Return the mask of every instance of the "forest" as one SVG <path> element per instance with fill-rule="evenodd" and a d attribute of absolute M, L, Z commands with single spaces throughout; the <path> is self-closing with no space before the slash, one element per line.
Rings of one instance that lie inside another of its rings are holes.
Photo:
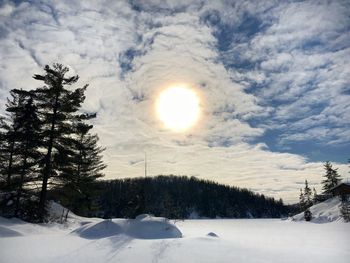
<path fill-rule="evenodd" d="M 282 200 L 276 200 L 273 198 L 258 194 L 246 189 L 220 184 L 212 181 L 199 179 L 195 177 L 180 176 L 168 175 L 169 176 L 159 175 L 161 176 L 132 178 L 109 180 L 102 180 L 95 182 L 96 186 L 94 191 L 78 202 L 72 202 L 69 198 L 69 190 L 66 191 L 62 188 L 57 191 L 52 191 L 50 197 L 54 200 L 59 201 L 74 212 L 80 215 L 89 216 L 94 216 L 106 218 L 133 218 L 139 214 L 146 213 L 164 217 L 182 219 L 194 217 L 221 218 L 279 218 L 287 215 L 291 211 L 292 207 L 284 205 Z M 89 206 L 84 206 L 81 204 L 89 204 Z"/>

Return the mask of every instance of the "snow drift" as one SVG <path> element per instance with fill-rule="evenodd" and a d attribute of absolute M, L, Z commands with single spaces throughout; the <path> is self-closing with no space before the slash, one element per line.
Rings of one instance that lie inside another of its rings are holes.
<path fill-rule="evenodd" d="M 339 198 L 340 197 L 333 197 L 321 203 L 319 203 L 310 207 L 310 210 L 312 214 L 312 218 L 311 222 L 318 223 L 326 223 L 336 221 L 342 221 L 341 213 L 340 210 L 341 202 Z M 294 216 L 293 216 L 292 220 L 295 221 L 305 221 L 304 218 L 304 214 L 303 212 Z"/>
<path fill-rule="evenodd" d="M 173 224 L 167 219 L 159 217 L 153 217 L 149 215 L 141 215 L 133 219 L 111 219 L 105 220 L 98 222 L 93 222 L 85 224 L 72 232 L 72 234 L 75 234 L 83 238 L 90 239 L 97 239 L 119 235 L 126 235 L 134 238 L 141 239 L 156 239 L 177 238 L 181 238 L 182 234 L 180 230 Z"/>

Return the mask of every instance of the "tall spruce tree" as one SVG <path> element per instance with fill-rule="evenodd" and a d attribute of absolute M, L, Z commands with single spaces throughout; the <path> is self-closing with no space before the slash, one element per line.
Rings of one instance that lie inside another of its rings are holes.
<path fill-rule="evenodd" d="M 12 91 L 10 91 L 11 98 L 7 99 L 6 109 L 7 113 L 6 117 L 2 117 L 0 122 L 1 138 L 1 158 L 3 161 L 0 172 L 4 181 L 6 181 L 5 185 L 8 191 L 10 191 L 11 185 L 11 178 L 13 174 L 13 168 L 15 160 L 14 152 L 15 150 L 16 139 L 18 135 L 19 122 L 15 120 L 17 120 L 18 113 L 17 110 L 8 110 L 13 108 L 18 109 L 18 106 L 23 104 L 24 97 L 17 94 Z"/>
<path fill-rule="evenodd" d="M 4 179 L 2 186 L 5 193 L 6 197 L 2 199 L 2 210 L 4 215 L 13 216 L 19 216 L 21 198 L 28 192 L 27 183 L 33 182 L 33 168 L 36 164 L 40 154 L 37 148 L 39 129 L 39 120 L 36 114 L 36 108 L 33 103 L 33 100 L 29 92 L 21 90 L 13 90 L 10 92 L 12 99 L 8 99 L 6 110 L 8 114 L 6 119 L 1 119 L 1 157 L 3 164 L 1 167 L 2 175 L 6 177 L 6 184 Z"/>
<path fill-rule="evenodd" d="M 305 205 L 308 209 L 311 205 L 312 207 L 312 193 L 311 188 L 310 188 L 307 180 L 305 180 L 304 194 L 305 204 Z"/>
<path fill-rule="evenodd" d="M 73 125 L 80 116 L 77 112 L 81 106 L 85 98 L 84 93 L 87 87 L 87 84 L 82 88 L 71 90 L 66 87 L 78 82 L 79 76 L 66 77 L 66 73 L 70 70 L 61 64 L 56 63 L 51 67 L 47 65 L 44 69 L 45 75 L 34 75 L 34 79 L 44 82 L 44 86 L 36 89 L 34 93 L 36 102 L 42 123 L 42 148 L 46 151 L 41 163 L 42 171 L 42 183 L 39 204 L 39 213 L 40 221 L 44 220 L 46 209 L 47 194 L 48 184 L 59 182 L 60 172 L 61 166 L 59 161 L 60 157 L 66 154 L 72 154 L 71 145 L 73 139 L 71 138 L 75 131 Z"/>
<path fill-rule="evenodd" d="M 6 109 L 10 112 L 17 112 L 15 122 L 17 125 L 17 135 L 16 139 L 17 143 L 15 148 L 14 153 L 18 161 L 15 171 L 17 175 L 15 206 L 15 216 L 21 216 L 23 219 L 25 216 L 36 217 L 38 215 L 25 215 L 29 213 L 24 209 L 23 204 L 21 208 L 21 200 L 23 197 L 26 201 L 30 200 L 33 195 L 34 185 L 38 179 L 38 161 L 41 157 L 41 153 L 38 148 L 40 140 L 40 132 L 41 122 L 39 119 L 37 112 L 37 108 L 33 101 L 33 96 L 31 92 L 20 90 L 13 90 L 13 93 L 24 98 L 24 101 L 19 105 Z M 34 220 L 34 218 L 26 218 L 30 220 Z"/>
<path fill-rule="evenodd" d="M 323 186 L 323 190 L 328 193 L 329 193 L 332 188 L 338 185 L 341 180 L 340 176 L 337 171 L 337 169 L 333 169 L 332 164 L 328 161 L 324 164 L 324 168 L 326 172 L 327 173 L 323 176 L 326 178 L 322 181 Z"/>
<path fill-rule="evenodd" d="M 90 134 L 90 130 L 94 127 L 81 121 L 84 119 L 88 119 L 96 117 L 95 113 L 94 115 L 82 115 L 82 120 L 77 123 L 74 125 L 75 131 L 74 141 L 71 154 L 62 156 L 61 155 L 60 162 L 62 162 L 61 177 L 63 181 L 65 193 L 69 202 L 67 204 L 71 209 L 77 213 L 84 213 L 91 210 L 91 199 L 95 187 L 94 183 L 96 179 L 104 176 L 102 171 L 107 166 L 103 163 L 101 154 L 105 149 L 97 145 L 99 136 Z"/>
<path fill-rule="evenodd" d="M 0 144 L 1 152 L 1 163 L 0 172 L 2 180 L 1 181 L 2 198 L 1 199 L 1 211 L 3 215 L 8 216 L 13 216 L 13 207 L 17 183 L 19 182 L 14 178 L 16 163 L 17 161 L 15 151 L 16 144 L 18 140 L 18 131 L 20 123 L 18 120 L 18 116 L 19 114 L 18 110 L 24 102 L 24 97 L 17 94 L 12 91 L 10 93 L 10 98 L 7 99 L 6 110 L 7 111 L 6 116 L 2 117 L 0 122 L 1 138 Z"/>

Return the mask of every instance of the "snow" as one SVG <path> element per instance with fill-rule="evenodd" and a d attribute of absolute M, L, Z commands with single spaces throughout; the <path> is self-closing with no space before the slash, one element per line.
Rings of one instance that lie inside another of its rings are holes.
<path fill-rule="evenodd" d="M 157 217 L 153 217 L 148 215 L 137 216 L 135 219 L 117 219 L 105 220 L 95 223 L 91 223 L 85 224 L 72 232 L 78 235 L 83 238 L 92 239 L 96 239 L 120 235 L 124 235 L 135 238 L 144 239 L 153 239 L 176 238 L 181 238 L 182 234 L 180 230 L 168 220 L 164 218 Z"/>
<path fill-rule="evenodd" d="M 232 262 L 276 262 L 280 263 L 289 262 L 331 262 L 336 263 L 347 262 L 350 257 L 350 225 L 339 221 L 326 224 L 316 224 L 304 221 L 296 222 L 286 220 L 270 219 L 232 219 L 194 220 L 176 221 L 175 225 L 168 220 L 147 215 L 143 215 L 131 220 L 123 219 L 106 220 L 95 218 L 83 218 L 70 213 L 66 224 L 51 223 L 38 225 L 30 224 L 17 219 L 8 219 L 0 218 L 0 262 L 12 263 L 21 262 L 37 263 L 44 262 L 62 263 L 69 262 L 129 262 Z M 58 212 L 63 208 L 58 206 Z"/>
<path fill-rule="evenodd" d="M 311 214 L 312 212 L 312 219 L 311 221 L 315 223 L 326 223 L 336 221 L 341 221 L 343 220 L 341 216 L 340 208 L 341 204 L 339 197 L 333 197 L 321 203 L 314 205 L 310 208 Z M 292 220 L 297 221 L 304 221 L 304 213 L 299 213 L 301 214 L 294 215 Z"/>

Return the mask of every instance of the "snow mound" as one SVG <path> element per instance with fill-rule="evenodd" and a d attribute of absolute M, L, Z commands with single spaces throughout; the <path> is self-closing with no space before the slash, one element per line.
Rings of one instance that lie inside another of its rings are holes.
<path fill-rule="evenodd" d="M 155 239 L 176 238 L 181 238 L 182 234 L 180 230 L 166 218 L 157 217 L 153 217 L 149 215 L 142 215 L 137 217 L 133 220 L 131 220 L 127 228 L 127 234 L 135 238 L 144 239 Z"/>
<path fill-rule="evenodd" d="M 216 233 L 212 232 L 210 232 L 206 235 L 209 237 L 214 237 L 218 238 L 219 237 Z"/>
<path fill-rule="evenodd" d="M 340 197 L 333 197 L 321 203 L 319 203 L 310 207 L 310 210 L 312 214 L 312 218 L 311 222 L 318 223 L 326 223 L 336 221 L 341 221 L 342 219 L 340 209 L 341 202 L 339 198 Z M 305 221 L 304 217 L 304 213 L 303 212 L 294 216 L 293 216 L 292 220 L 295 221 Z"/>
<path fill-rule="evenodd" d="M 96 222 L 85 224 L 70 233 L 76 234 L 83 238 L 90 239 L 96 239 L 109 237 L 123 234 L 129 236 L 133 238 L 142 239 L 156 239 L 177 238 L 181 238 L 182 234 L 180 230 L 173 224 L 167 219 L 158 217 L 154 217 L 145 214 L 129 220 L 125 219 L 120 219 L 104 220 L 96 223 Z"/>
<path fill-rule="evenodd" d="M 106 220 L 96 223 L 87 223 L 72 232 L 78 234 L 80 237 L 88 239 L 96 239 L 108 237 L 117 235 L 123 233 L 123 227 L 116 223 L 110 220 Z"/>

